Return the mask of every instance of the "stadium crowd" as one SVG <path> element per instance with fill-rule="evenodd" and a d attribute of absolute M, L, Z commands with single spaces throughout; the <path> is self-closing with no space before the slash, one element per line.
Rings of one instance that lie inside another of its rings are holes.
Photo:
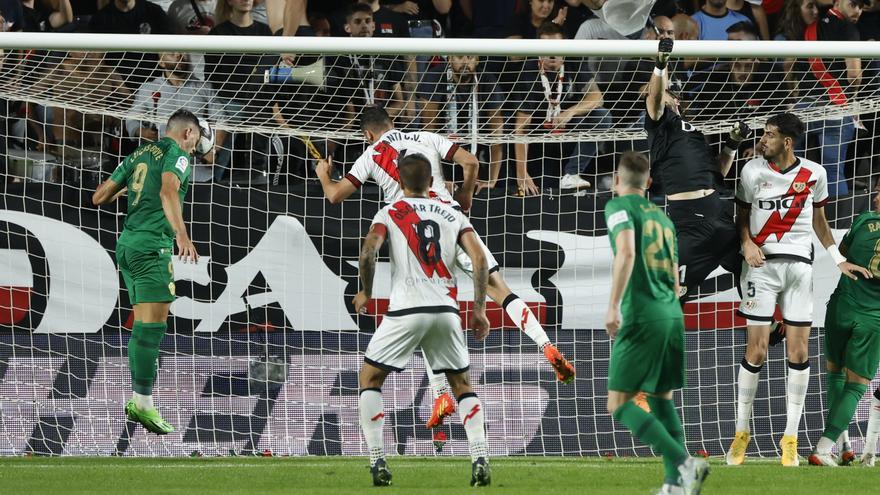
<path fill-rule="evenodd" d="M 320 122 L 320 130 L 358 132 L 356 119 L 365 105 L 384 105 L 400 129 L 438 131 L 454 138 L 475 133 L 496 143 L 471 149 L 487 167 L 481 171 L 481 188 L 507 187 L 521 195 L 535 195 L 549 187 L 580 193 L 613 167 L 615 154 L 632 149 L 645 150 L 643 141 L 594 142 L 575 138 L 580 132 L 637 131 L 643 129 L 645 86 L 651 74 L 652 61 L 602 58 L 542 58 L 324 56 L 320 84 L 289 81 L 290 68 L 306 68 L 319 60 L 315 57 L 287 55 L 86 53 L 72 51 L 44 59 L 41 78 L 31 84 L 51 102 L 53 90 L 63 79 L 91 93 L 114 95 L 131 115 L 147 115 L 186 106 L 208 121 L 295 127 Z M 258 36 L 449 37 L 551 39 L 810 40 L 877 40 L 880 36 L 880 0 L 656 0 L 646 26 L 629 33 L 616 32 L 602 13 L 605 0 L 131 0 L 0 0 L 2 28 L 9 31 Z M 822 73 L 808 60 L 677 60 L 671 67 L 673 89 L 686 105 L 688 122 L 736 120 L 789 109 L 802 110 L 840 104 L 878 92 L 879 60 L 819 60 Z M 3 100 L 0 147 L 6 180 L 21 180 L 11 164 L 16 149 L 35 149 L 63 156 L 65 147 L 126 155 L 142 140 L 155 140 L 164 130 L 154 121 L 115 118 L 76 110 Z M 284 168 L 283 180 L 289 182 L 312 177 L 314 164 L 303 141 L 269 133 L 219 130 L 217 150 L 202 158 L 192 177 L 193 181 L 280 181 L 269 173 Z M 873 114 L 811 122 L 808 131 L 809 152 L 827 169 L 831 196 L 869 188 L 872 175 L 880 172 L 880 162 L 872 165 L 877 117 Z M 364 150 L 362 141 L 315 139 L 318 150 L 345 165 Z M 552 139 L 530 146 L 524 136 L 560 133 L 572 139 Z M 740 157 L 753 154 L 753 143 L 745 142 Z"/>

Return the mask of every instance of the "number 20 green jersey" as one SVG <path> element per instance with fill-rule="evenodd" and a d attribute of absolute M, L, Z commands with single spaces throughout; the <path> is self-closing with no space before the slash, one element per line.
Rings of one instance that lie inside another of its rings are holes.
<path fill-rule="evenodd" d="M 125 185 L 128 189 L 127 195 L 128 209 L 123 231 L 117 245 L 141 251 L 148 251 L 166 248 L 172 248 L 175 234 L 165 216 L 160 197 L 163 172 L 172 172 L 180 179 L 179 197 L 182 204 L 188 188 L 191 165 L 191 157 L 181 149 L 173 139 L 167 137 L 155 142 L 142 145 L 123 160 L 110 177 L 114 182 Z"/>
<path fill-rule="evenodd" d="M 675 230 L 672 222 L 660 208 L 642 196 L 636 195 L 625 195 L 613 199 L 606 204 L 605 217 L 612 249 L 616 255 L 616 238 L 623 230 L 632 229 L 635 235 L 635 257 L 632 275 L 624 291 L 621 305 L 622 323 L 625 327 L 632 323 L 683 317 L 675 287 L 677 275 L 675 268 L 678 258 Z"/>

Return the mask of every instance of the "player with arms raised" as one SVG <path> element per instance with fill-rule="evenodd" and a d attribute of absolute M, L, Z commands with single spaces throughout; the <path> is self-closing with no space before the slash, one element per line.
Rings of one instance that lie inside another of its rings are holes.
<path fill-rule="evenodd" d="M 173 432 L 174 428 L 162 418 L 152 401 L 152 389 L 156 375 L 160 344 L 165 334 L 170 305 L 176 296 L 172 263 L 173 243 L 177 244 L 179 260 L 197 262 L 198 254 L 187 233 L 182 213 L 182 204 L 188 188 L 192 162 L 191 155 L 199 144 L 203 132 L 198 117 L 188 110 L 179 109 L 168 119 L 165 138 L 140 146 L 119 165 L 108 180 L 99 185 L 92 198 L 95 206 L 112 202 L 127 187 L 128 209 L 123 231 L 117 242 L 116 257 L 134 312 L 134 323 L 128 345 L 128 355 L 133 394 L 124 408 L 128 418 L 141 424 L 149 431 L 161 435 Z"/>
<path fill-rule="evenodd" d="M 359 264 L 362 289 L 354 298 L 355 311 L 362 312 L 371 298 L 377 253 L 384 242 L 389 239 L 392 270 L 391 292 L 388 311 L 368 345 L 359 377 L 360 395 L 359 402 L 360 424 L 369 449 L 373 484 L 379 486 L 391 484 L 391 475 L 384 457 L 383 444 L 384 409 L 381 388 L 390 371 L 403 371 L 416 348 L 420 347 L 431 369 L 445 374 L 460 407 L 460 416 L 469 442 L 472 459 L 472 486 L 489 485 L 491 480 L 482 404 L 470 385 L 468 374 L 469 355 L 459 313 L 456 283 L 450 269 L 456 261 L 457 245 L 462 248 L 472 263 L 475 300 L 473 309 L 472 324 L 477 340 L 484 340 L 490 331 L 485 309 L 488 273 L 487 262 L 481 243 L 464 215 L 450 206 L 429 198 L 429 190 L 432 179 L 432 163 L 421 155 L 411 154 L 398 161 L 396 168 L 405 195 L 381 209 L 376 215 L 362 247 Z"/>
<path fill-rule="evenodd" d="M 720 265 L 736 275 L 740 272 L 741 260 L 738 250 L 736 231 L 732 216 L 733 210 L 731 203 L 721 198 L 715 187 L 730 170 L 738 144 L 750 136 L 751 130 L 742 122 L 735 124 L 729 135 L 724 151 L 716 161 L 702 134 L 691 124 L 683 119 L 679 96 L 670 92 L 668 86 L 667 63 L 673 48 L 673 39 L 665 38 L 660 40 L 656 66 L 647 87 L 645 124 L 654 174 L 659 179 L 668 201 L 667 212 L 676 227 L 680 249 L 679 281 L 683 297 L 695 293 L 701 283 Z"/>
<path fill-rule="evenodd" d="M 738 230 L 745 260 L 741 285 L 743 299 L 737 313 L 746 319 L 748 332 L 746 352 L 739 368 L 735 436 L 726 456 L 727 464 L 742 465 L 750 439 L 750 419 L 760 371 L 765 360 L 775 308 L 778 302 L 786 328 L 788 367 L 787 390 L 787 421 L 781 444 L 783 466 L 799 466 L 797 450 L 798 431 L 809 381 L 808 341 L 813 312 L 812 273 L 813 249 L 812 237 L 813 231 L 845 276 L 854 277 L 857 272 L 867 275 L 867 271 L 846 261 L 835 244 L 824 210 L 828 197 L 826 172 L 822 166 L 794 155 L 794 147 L 805 131 L 803 122 L 794 114 L 784 113 L 768 118 L 759 146 L 760 156 L 749 161 L 743 168 L 736 193 Z"/>
<path fill-rule="evenodd" d="M 406 133 L 396 130 L 388 114 L 381 107 L 367 107 L 361 115 L 361 129 L 371 146 L 360 156 L 342 181 L 335 182 L 330 179 L 331 163 L 327 160 L 320 161 L 316 170 L 326 197 L 333 203 L 341 202 L 355 192 L 362 184 L 371 179 L 382 188 L 385 202 L 393 202 L 403 197 L 399 179 L 398 161 L 408 154 L 417 153 L 427 158 L 431 165 L 433 180 L 429 193 L 432 198 L 456 208 L 455 200 L 465 212 L 470 209 L 479 164 L 476 157 L 440 135 L 427 132 L 414 132 Z M 489 297 L 505 310 L 512 321 L 540 347 L 561 381 L 567 383 L 574 379 L 575 369 L 550 341 L 546 333 L 526 303 L 513 293 L 499 273 L 499 265 L 484 244 L 480 241 L 489 264 Z M 431 428 L 440 425 L 444 417 L 454 412 L 454 405 L 446 390 L 444 378 L 428 369 L 428 374 L 435 400 L 434 409 L 427 426 Z M 464 168 L 463 183 L 454 200 L 446 188 L 441 165 L 443 159 L 452 160 Z M 460 250 L 457 265 L 470 276 L 472 272 L 469 258 Z"/>
<path fill-rule="evenodd" d="M 698 494 L 709 469 L 706 461 L 690 458 L 685 448 L 682 426 L 673 402 L 673 390 L 683 388 L 685 377 L 684 342 L 684 319 L 678 299 L 677 252 L 674 227 L 663 211 L 643 196 L 650 184 L 648 160 L 641 154 L 629 152 L 622 156 L 614 182 L 615 191 L 618 196 L 607 203 L 605 213 L 606 223 L 613 252 L 611 296 L 605 322 L 608 335 L 615 340 L 612 348 L 608 376 L 608 411 L 637 437 L 663 455 L 665 478 L 661 493 Z M 633 400 L 640 391 L 646 393 L 652 413 L 645 412 Z"/>
<path fill-rule="evenodd" d="M 874 211 L 865 212 L 856 219 L 840 244 L 840 251 L 850 263 L 868 268 L 868 277 L 841 277 L 828 303 L 825 321 L 825 352 L 828 376 L 828 412 L 825 422 L 825 429 L 817 444 L 814 453 L 808 458 L 810 465 L 835 466 L 839 463 L 851 463 L 854 455 L 845 460 L 843 455 L 850 451 L 842 451 L 840 462 L 832 455 L 831 450 L 843 432 L 847 430 L 860 400 L 866 391 L 871 379 L 875 376 L 880 358 L 880 181 L 877 182 L 873 201 Z M 863 464 L 872 463 L 874 451 L 872 447 L 863 454 Z"/>

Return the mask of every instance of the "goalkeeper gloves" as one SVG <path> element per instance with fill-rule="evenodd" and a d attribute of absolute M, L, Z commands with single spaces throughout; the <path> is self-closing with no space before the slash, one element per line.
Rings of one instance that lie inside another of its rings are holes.
<path fill-rule="evenodd" d="M 752 131 L 748 124 L 743 121 L 735 122 L 729 133 L 724 145 L 724 152 L 731 156 L 735 154 L 741 142 L 751 137 Z"/>
<path fill-rule="evenodd" d="M 660 70 L 665 70 L 673 48 L 673 40 L 669 38 L 664 38 L 659 41 L 658 52 L 657 57 L 655 63 L 656 68 Z"/>

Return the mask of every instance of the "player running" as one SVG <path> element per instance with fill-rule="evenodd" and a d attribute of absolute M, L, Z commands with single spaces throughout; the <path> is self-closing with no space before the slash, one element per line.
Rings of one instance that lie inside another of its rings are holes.
<path fill-rule="evenodd" d="M 841 242 L 840 250 L 850 264 L 868 267 L 865 277 L 848 276 L 840 278 L 836 289 L 829 300 L 825 321 L 825 351 L 828 381 L 828 411 L 825 422 L 825 429 L 808 461 L 811 465 L 830 466 L 852 463 L 855 457 L 852 450 L 842 450 L 839 461 L 832 453 L 831 449 L 843 432 L 847 430 L 860 400 L 866 391 L 871 379 L 875 376 L 880 358 L 880 277 L 880 258 L 880 194 L 874 194 L 874 210 L 863 213 L 854 222 Z M 874 193 L 880 193 L 879 181 Z M 865 451 L 873 455 L 874 449 Z"/>
<path fill-rule="evenodd" d="M 741 262 L 730 202 L 721 198 L 715 188 L 729 172 L 739 143 L 751 135 L 751 131 L 745 123 L 739 122 L 731 130 L 723 152 L 716 160 L 700 131 L 683 119 L 679 96 L 669 91 L 667 67 L 674 40 L 665 38 L 660 40 L 655 69 L 648 84 L 646 101 L 647 113 L 644 124 L 647 133 L 654 174 L 660 181 L 668 201 L 667 213 L 676 227 L 680 252 L 679 280 L 682 298 L 693 295 L 701 284 L 719 265 L 737 276 L 740 270 Z"/>
<path fill-rule="evenodd" d="M 370 146 L 356 161 L 344 179 L 336 183 L 330 178 L 331 164 L 329 160 L 319 161 L 316 171 L 326 197 L 333 203 L 341 202 L 352 194 L 364 183 L 371 179 L 382 188 L 385 202 L 393 202 L 403 197 L 399 180 L 398 161 L 408 154 L 419 153 L 430 161 L 433 180 L 429 193 L 431 197 L 455 208 L 459 205 L 465 212 L 470 209 L 479 164 L 476 157 L 440 135 L 427 132 L 403 132 L 396 130 L 388 114 L 380 107 L 366 107 L 361 116 L 361 128 Z M 555 371 L 558 379 L 566 384 L 576 376 L 574 368 L 550 341 L 546 333 L 526 303 L 511 291 L 499 273 L 499 265 L 485 245 L 480 242 L 489 264 L 489 297 L 506 311 L 511 320 L 539 346 Z M 434 373 L 426 366 L 435 400 L 432 415 L 427 424 L 430 429 L 443 423 L 443 418 L 456 411 L 442 376 Z M 454 199 L 446 188 L 441 163 L 443 159 L 454 161 L 464 169 L 464 182 Z M 455 263 L 468 275 L 472 274 L 470 259 L 460 250 Z"/>
<path fill-rule="evenodd" d="M 491 480 L 484 424 L 484 408 L 468 381 L 469 355 L 460 319 L 456 283 L 450 269 L 456 261 L 458 245 L 470 257 L 475 298 L 471 323 L 478 341 L 484 340 L 490 331 L 485 312 L 488 271 L 484 248 L 464 215 L 453 207 L 429 198 L 433 164 L 425 157 L 410 153 L 395 165 L 405 195 L 381 209 L 376 215 L 362 247 L 359 264 L 362 289 L 353 300 L 356 311 L 362 312 L 371 298 L 377 253 L 387 238 L 390 242 L 390 257 L 393 269 L 389 309 L 367 347 L 359 377 L 360 395 L 359 402 L 360 424 L 369 449 L 373 485 L 391 485 L 391 475 L 384 457 L 383 444 L 384 409 L 381 388 L 390 371 L 403 371 L 417 347 L 421 347 L 426 361 L 436 373 L 444 373 L 458 401 L 460 415 L 469 443 L 472 460 L 472 487 L 489 485 Z"/>
<path fill-rule="evenodd" d="M 630 152 L 623 155 L 614 179 L 614 189 L 618 196 L 607 203 L 605 211 L 606 223 L 613 252 L 611 296 L 605 322 L 608 335 L 614 340 L 608 371 L 608 411 L 637 437 L 663 455 L 665 474 L 664 484 L 660 493 L 698 494 L 709 471 L 706 461 L 689 457 L 685 447 L 682 426 L 673 401 L 673 390 L 683 388 L 685 377 L 684 336 L 684 319 L 678 299 L 677 252 L 674 226 L 662 210 L 643 196 L 650 184 L 648 161 L 642 154 Z M 646 393 L 651 413 L 646 412 L 633 401 L 639 391 Z"/>
<path fill-rule="evenodd" d="M 828 197 L 826 173 L 822 166 L 793 154 L 795 145 L 804 133 L 804 123 L 794 114 L 784 113 L 768 118 L 758 149 L 762 156 L 752 159 L 744 166 L 736 192 L 737 226 L 745 260 L 741 285 L 743 299 L 737 313 L 747 320 L 747 348 L 738 372 L 736 426 L 735 436 L 726 456 L 727 464 L 742 465 L 750 439 L 750 418 L 760 372 L 766 357 L 774 311 L 778 302 L 786 328 L 788 366 L 786 424 L 781 443 L 783 466 L 799 466 L 797 450 L 798 431 L 809 381 L 808 340 L 813 314 L 812 263 L 814 257 L 812 238 L 813 231 L 845 276 L 852 277 L 857 273 L 868 274 L 865 269 L 847 262 L 835 244 L 824 210 Z"/>
<path fill-rule="evenodd" d="M 188 110 L 179 109 L 167 121 L 166 138 L 140 146 L 119 165 L 108 180 L 99 185 L 92 197 L 93 204 L 100 205 L 114 201 L 126 187 L 128 208 L 123 231 L 117 242 L 116 257 L 134 312 L 134 321 L 128 345 L 128 356 L 133 394 L 124 408 L 128 418 L 141 424 L 149 431 L 163 436 L 176 430 L 161 417 L 152 400 L 152 390 L 156 375 L 160 344 L 165 334 L 170 306 L 176 295 L 172 262 L 173 246 L 176 240 L 179 258 L 185 262 L 198 260 L 196 249 L 188 235 L 182 214 L 182 204 L 188 187 L 193 153 L 202 137 L 199 118 Z"/>

